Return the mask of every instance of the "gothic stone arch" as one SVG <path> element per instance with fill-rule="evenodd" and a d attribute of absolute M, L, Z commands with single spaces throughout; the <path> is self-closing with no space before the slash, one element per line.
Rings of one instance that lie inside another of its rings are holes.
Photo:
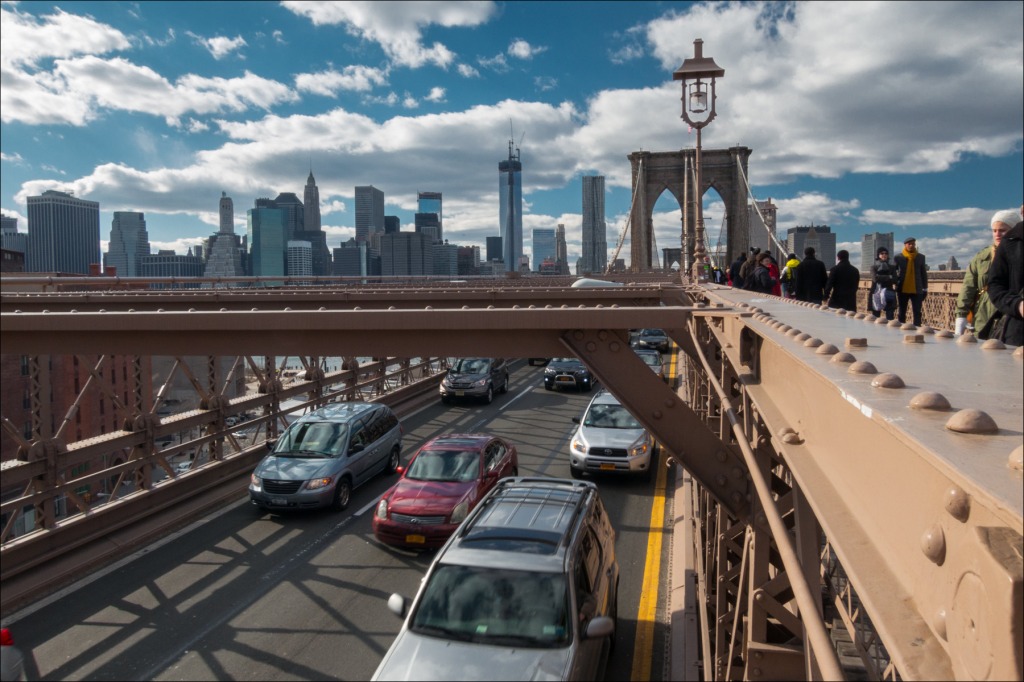
<path fill-rule="evenodd" d="M 684 207 L 684 168 L 694 169 L 697 150 L 691 148 L 673 152 L 635 152 L 628 155 L 632 168 L 633 213 L 630 218 L 631 260 L 630 271 L 636 272 L 652 270 L 653 228 L 653 208 L 663 191 L 669 191 L 680 205 L 681 217 L 680 244 L 691 261 L 694 250 L 694 234 L 696 197 L 690 195 L 688 205 Z M 727 211 L 726 262 L 721 264 L 724 269 L 741 253 L 746 253 L 749 245 L 747 194 L 737 163 L 741 165 L 744 175 L 748 176 L 748 161 L 752 150 L 741 145 L 725 149 L 701 149 L 702 177 L 701 198 L 712 185 L 725 202 Z M 689 234 L 683 235 L 683 225 L 690 225 Z"/>

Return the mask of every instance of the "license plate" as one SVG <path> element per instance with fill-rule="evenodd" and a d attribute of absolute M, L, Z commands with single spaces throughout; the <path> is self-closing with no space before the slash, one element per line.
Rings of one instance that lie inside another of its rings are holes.
<path fill-rule="evenodd" d="M 456 390 L 455 393 L 456 397 L 462 397 L 465 395 L 465 391 L 460 390 Z"/>
<path fill-rule="evenodd" d="M 285 498 L 272 498 L 270 501 L 272 505 L 281 506 L 287 506 L 288 502 Z"/>
<path fill-rule="evenodd" d="M 601 470 L 615 470 L 616 468 L 614 464 L 607 463 L 603 463 L 599 466 Z"/>
<path fill-rule="evenodd" d="M 425 536 L 421 535 L 406 535 L 406 543 L 411 544 L 425 544 Z"/>

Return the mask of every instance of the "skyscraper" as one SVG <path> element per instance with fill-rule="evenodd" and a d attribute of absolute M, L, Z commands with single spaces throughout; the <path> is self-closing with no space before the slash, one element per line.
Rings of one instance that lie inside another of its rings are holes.
<path fill-rule="evenodd" d="M 384 232 L 384 192 L 372 186 L 355 186 L 355 229 L 357 242 L 368 242 L 372 234 L 376 232 Z"/>
<path fill-rule="evenodd" d="M 535 228 L 532 233 L 532 252 L 533 269 L 540 273 L 542 264 L 546 259 L 554 263 L 556 259 L 556 246 L 555 229 L 549 228 Z"/>
<path fill-rule="evenodd" d="M 313 274 L 312 246 L 310 242 L 301 240 L 290 240 L 287 244 L 286 267 L 287 273 L 290 277 L 301 276 L 308 276 Z"/>
<path fill-rule="evenodd" d="M 17 219 L 13 217 L 3 216 L 0 220 L 0 240 L 2 240 L 2 248 L 6 250 L 20 252 L 23 256 L 27 253 L 28 247 L 28 235 L 17 231 Z M 24 259 L 22 263 L 24 266 Z"/>
<path fill-rule="evenodd" d="M 233 200 L 223 191 L 219 206 L 219 234 L 234 234 Z"/>
<path fill-rule="evenodd" d="M 581 268 L 583 272 L 599 273 L 605 271 L 607 264 L 607 244 L 605 214 L 604 176 L 582 176 L 582 249 Z"/>
<path fill-rule="evenodd" d="M 39 196 L 27 197 L 29 251 L 26 255 L 26 272 L 56 272 L 88 275 L 92 264 L 101 264 L 99 216 L 99 203 L 74 197 L 69 193 L 48 189 Z"/>
<path fill-rule="evenodd" d="M 565 237 L 565 228 L 564 224 L 558 224 L 556 230 L 556 262 L 558 265 L 558 270 L 559 274 L 569 274 L 569 270 L 567 256 L 567 245 Z"/>
<path fill-rule="evenodd" d="M 319 205 L 320 201 L 318 188 L 311 169 L 304 190 L 303 205 L 304 203 L 304 217 L 305 231 L 310 232 L 321 230 L 321 217 Z"/>
<path fill-rule="evenodd" d="M 103 261 L 106 267 L 114 267 L 118 276 L 127 277 L 141 277 L 141 266 L 142 258 L 151 254 L 144 214 L 140 212 L 123 212 L 114 212 L 107 252 Z"/>
<path fill-rule="evenodd" d="M 863 272 L 869 272 L 876 259 L 877 251 L 879 248 L 884 247 L 890 252 L 890 261 L 896 255 L 893 251 L 894 247 L 894 233 L 882 233 L 874 232 L 869 234 L 864 234 L 862 238 L 861 253 L 861 263 L 859 269 Z"/>
<path fill-rule="evenodd" d="M 422 214 L 435 214 L 437 230 L 436 241 L 443 241 L 442 193 L 438 192 L 418 192 L 418 198 L 417 215 Z"/>
<path fill-rule="evenodd" d="M 836 262 L 836 235 L 832 233 L 829 226 L 812 226 L 800 226 L 787 229 L 787 247 L 789 252 L 795 253 L 801 260 L 804 256 L 805 247 L 814 247 L 816 252 L 815 258 L 823 262 L 830 269 Z"/>
<path fill-rule="evenodd" d="M 286 275 L 287 211 L 277 206 L 276 201 L 266 198 L 256 199 L 255 207 L 247 212 L 247 227 L 250 252 L 250 264 L 251 274 L 255 276 Z"/>
<path fill-rule="evenodd" d="M 304 206 L 295 193 L 287 192 L 279 194 L 274 201 L 277 207 L 281 209 L 285 212 L 286 234 L 288 240 L 295 239 L 297 233 L 305 230 L 304 224 Z"/>
<path fill-rule="evenodd" d="M 517 271 L 523 254 L 522 245 L 522 168 L 519 151 L 510 139 L 508 160 L 499 162 L 499 192 L 500 198 L 499 215 L 500 235 L 502 239 L 503 259 L 508 271 Z"/>
<path fill-rule="evenodd" d="M 432 241 L 425 235 L 411 232 L 398 232 L 400 233 L 381 235 L 380 242 L 381 276 L 419 276 L 434 274 Z"/>
<path fill-rule="evenodd" d="M 499 236 L 488 236 L 486 239 L 486 260 L 489 262 L 496 261 L 500 261 L 503 259 L 502 238 Z"/>
<path fill-rule="evenodd" d="M 769 251 L 778 261 L 785 262 L 781 257 L 789 254 L 778 254 L 778 248 L 774 246 L 773 237 L 778 238 L 776 233 L 777 225 L 777 207 L 770 198 L 766 201 L 758 201 L 748 204 L 748 236 L 750 248 L 754 247 Z M 799 252 L 798 257 L 802 258 L 803 254 Z M 708 252 L 714 252 L 713 246 Z"/>

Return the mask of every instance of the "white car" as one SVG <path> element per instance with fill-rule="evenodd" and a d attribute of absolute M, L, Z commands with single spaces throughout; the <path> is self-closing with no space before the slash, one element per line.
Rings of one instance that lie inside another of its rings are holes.
<path fill-rule="evenodd" d="M 619 401 L 616 397 L 606 390 L 601 390 L 591 401 L 582 418 L 574 416 L 573 421 L 579 425 L 570 440 L 570 473 L 575 478 L 580 478 L 584 472 L 633 473 L 649 477 L 655 463 L 656 443 L 651 435 Z"/>

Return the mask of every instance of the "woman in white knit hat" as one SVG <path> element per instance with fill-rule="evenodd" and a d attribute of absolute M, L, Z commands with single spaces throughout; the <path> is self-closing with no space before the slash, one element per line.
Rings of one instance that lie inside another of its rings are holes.
<path fill-rule="evenodd" d="M 972 325 L 977 337 L 987 340 L 996 310 L 988 297 L 986 280 L 994 249 L 998 246 L 1004 234 L 1017 223 L 1021 221 L 1021 216 L 1015 209 L 997 211 L 990 221 L 993 243 L 983 248 L 972 258 L 964 277 L 956 308 L 955 335 L 960 336 Z"/>

